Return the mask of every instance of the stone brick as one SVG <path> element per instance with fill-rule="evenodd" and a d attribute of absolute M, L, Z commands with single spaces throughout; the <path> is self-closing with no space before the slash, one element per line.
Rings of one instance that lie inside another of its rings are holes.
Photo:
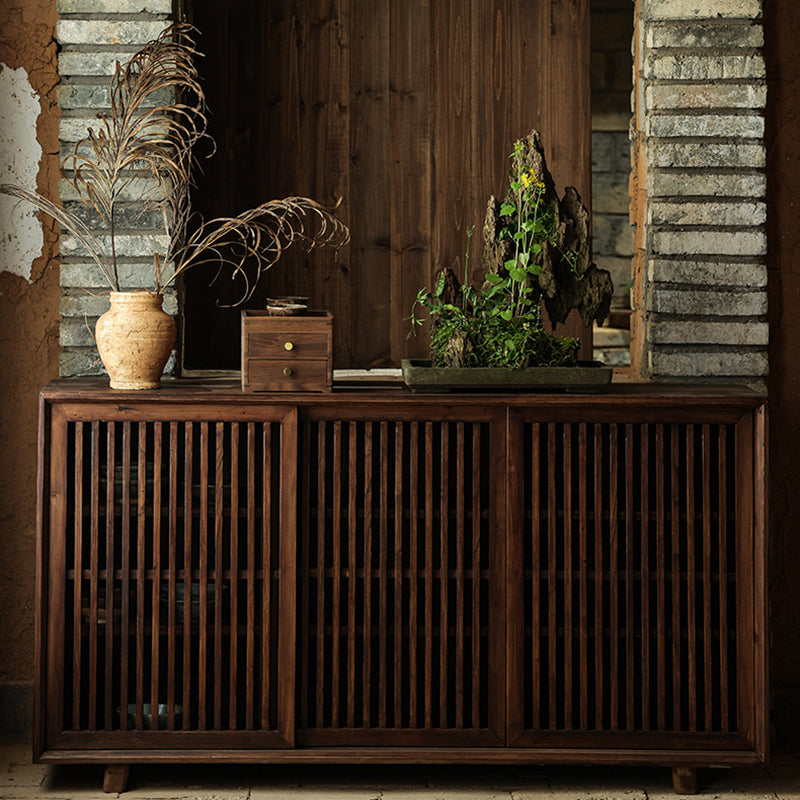
<path fill-rule="evenodd" d="M 760 226 L 766 222 L 766 204 L 759 202 L 711 202 L 701 203 L 681 201 L 677 202 L 652 202 L 649 206 L 649 218 L 651 223 L 657 225 L 712 225 L 735 226 Z"/>
<path fill-rule="evenodd" d="M 95 112 L 90 115 L 84 116 L 62 116 L 59 120 L 59 139 L 64 143 L 77 142 L 87 137 L 90 128 L 97 132 L 103 129 L 103 122 L 98 117 L 98 112 Z M 158 126 L 154 125 L 150 129 L 150 133 L 156 133 L 161 125 Z M 162 130 L 166 130 L 166 125 L 164 125 Z"/>
<path fill-rule="evenodd" d="M 57 94 L 59 105 L 63 109 L 95 109 L 99 111 L 110 108 L 110 93 L 107 79 L 103 79 L 101 84 L 62 84 L 57 87 Z M 143 106 L 151 107 L 168 103 L 174 95 L 170 90 L 165 89 L 154 93 L 144 101 Z"/>
<path fill-rule="evenodd" d="M 138 19 L 133 21 L 109 20 L 92 20 L 60 19 L 57 24 L 56 34 L 59 41 L 66 45 L 78 45 L 92 42 L 107 45 L 142 45 L 149 41 L 158 37 L 165 28 L 165 22 L 161 20 Z"/>
<path fill-rule="evenodd" d="M 764 119 L 762 115 L 750 114 L 649 114 L 646 121 L 646 132 L 649 136 L 662 137 L 729 137 L 758 139 L 764 136 Z"/>
<path fill-rule="evenodd" d="M 666 172 L 655 169 L 648 173 L 648 193 L 651 198 L 680 196 L 685 197 L 727 197 L 760 198 L 766 196 L 766 176 L 762 173 L 716 173 L 704 171 L 694 171 Z"/>
<path fill-rule="evenodd" d="M 86 316 L 96 318 L 106 312 L 109 308 L 109 299 L 107 293 L 93 294 L 79 290 L 72 290 L 62 294 L 60 299 L 59 312 L 64 318 L 77 317 L 82 319 Z M 171 286 L 165 293 L 162 307 L 165 312 L 173 316 L 178 315 L 178 308 L 177 295 Z"/>
<path fill-rule="evenodd" d="M 660 84 L 648 86 L 646 90 L 646 102 L 649 109 L 673 109 L 685 108 L 689 109 L 702 108 L 710 109 L 743 108 L 761 109 L 765 107 L 767 91 L 764 83 L 728 84 L 718 84 L 700 83 L 696 84 Z"/>
<path fill-rule="evenodd" d="M 136 178 L 126 185 L 121 191 L 119 197 L 120 202 L 132 202 L 139 201 L 145 194 L 149 196 L 154 197 L 159 188 L 158 182 L 150 178 Z M 82 202 L 80 195 L 68 178 L 62 178 L 59 182 L 59 199 L 64 203 Z"/>
<path fill-rule="evenodd" d="M 61 377 L 75 377 L 103 375 L 105 371 L 95 347 L 87 347 L 83 348 L 69 348 L 62 351 L 60 357 L 59 373 Z"/>
<path fill-rule="evenodd" d="M 705 54 L 682 53 L 663 55 L 651 55 L 645 62 L 644 74 L 646 78 L 657 80 L 683 80 L 696 81 L 733 80 L 745 78 L 760 79 L 765 77 L 765 66 L 762 54 L 750 54 L 740 55 L 713 53 Z"/>
<path fill-rule="evenodd" d="M 695 320 L 655 320 L 650 322 L 648 329 L 650 341 L 655 344 L 719 344 L 737 346 L 767 346 L 769 338 L 769 325 L 765 322 L 706 322 Z"/>
<path fill-rule="evenodd" d="M 671 20 L 727 18 L 761 18 L 761 0 L 647 0 L 642 5 L 642 14 L 644 18 L 656 20 L 660 19 Z"/>
<path fill-rule="evenodd" d="M 115 250 L 117 257 L 137 257 L 141 256 L 150 257 L 155 253 L 163 254 L 167 249 L 169 242 L 168 236 L 142 232 L 133 234 L 118 234 L 115 238 Z M 60 248 L 62 256 L 88 256 L 88 250 L 71 234 L 66 233 L 61 236 Z M 106 254 L 111 253 L 111 240 L 109 236 L 101 235 L 97 237 Z"/>
<path fill-rule="evenodd" d="M 684 291 L 673 289 L 661 289 L 656 287 L 652 294 L 651 310 L 657 313 L 702 316 L 740 316 L 753 317 L 765 315 L 767 310 L 766 294 L 762 291 L 746 292 L 717 291 L 714 287 L 707 290 L 694 290 Z"/>
<path fill-rule="evenodd" d="M 93 263 L 62 261 L 60 273 L 60 281 L 62 288 L 109 289 L 109 284 L 99 267 Z M 121 290 L 133 290 L 145 288 L 152 288 L 154 281 L 152 260 L 133 262 L 118 263 L 118 272 Z M 168 279 L 169 271 L 164 269 L 164 280 Z"/>
<path fill-rule="evenodd" d="M 592 172 L 621 172 L 629 175 L 631 164 L 630 142 L 627 125 L 623 131 L 593 131 L 591 139 L 592 145 Z"/>
<path fill-rule="evenodd" d="M 60 14 L 128 13 L 143 13 L 168 15 L 172 13 L 172 0 L 58 0 L 57 7 Z"/>
<path fill-rule="evenodd" d="M 729 232 L 694 230 L 682 231 L 655 231 L 652 235 L 653 252 L 657 254 L 693 254 L 759 256 L 766 255 L 766 234 L 758 231 L 739 231 Z"/>
<path fill-rule="evenodd" d="M 59 330 L 59 344 L 63 347 L 91 347 L 94 343 L 94 329 L 96 322 L 96 318 L 87 318 L 85 319 L 66 319 L 62 320 Z"/>
<path fill-rule="evenodd" d="M 664 352 L 656 350 L 649 354 L 650 368 L 653 374 L 664 377 L 670 376 L 679 377 L 760 377 L 768 374 L 768 365 L 766 352 L 755 352 L 751 351 L 741 352 Z"/>
<path fill-rule="evenodd" d="M 657 167 L 691 167 L 724 168 L 737 167 L 764 168 L 766 160 L 765 146 L 760 143 L 718 142 L 712 141 L 700 143 L 674 142 L 667 140 L 656 140 L 648 142 L 647 147 L 651 165 Z"/>
<path fill-rule="evenodd" d="M 725 286 L 764 288 L 767 283 L 767 270 L 765 264 L 725 263 L 717 260 L 711 261 L 674 260 L 650 259 L 647 265 L 647 279 L 651 282 L 705 285 L 718 287 Z"/>
<path fill-rule="evenodd" d="M 594 214 L 601 213 L 627 213 L 630 205 L 629 186 L 627 176 L 622 179 L 618 173 L 594 173 L 592 177 L 592 210 Z"/>
<path fill-rule="evenodd" d="M 652 25 L 648 26 L 646 37 L 647 46 L 651 48 L 683 48 L 687 49 L 700 48 L 759 48 L 763 46 L 764 39 L 763 26 L 748 23 L 740 24 L 703 22 L 695 24 L 679 23 L 680 24 Z"/>
<path fill-rule="evenodd" d="M 592 241 L 595 258 L 601 254 L 614 255 L 631 255 L 633 251 L 633 235 L 634 231 L 627 215 L 616 215 L 594 214 L 592 222 L 592 228 L 593 234 Z"/>
<path fill-rule="evenodd" d="M 117 62 L 124 63 L 138 50 L 137 46 L 131 46 L 127 48 L 121 47 L 112 52 L 102 51 L 94 51 L 64 50 L 59 55 L 59 74 L 63 79 L 72 76 L 112 76 L 115 71 Z"/>

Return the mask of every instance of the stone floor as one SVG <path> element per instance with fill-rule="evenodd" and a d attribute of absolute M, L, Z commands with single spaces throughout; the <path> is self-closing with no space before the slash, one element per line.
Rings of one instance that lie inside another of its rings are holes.
<path fill-rule="evenodd" d="M 512 767 L 344 766 L 340 767 L 201 765 L 144 765 L 132 767 L 127 792 L 117 796 L 130 800 L 678 800 L 671 787 L 670 771 L 664 768 L 556 767 Z M 103 770 L 99 767 L 34 765 L 27 746 L 0 746 L 0 799 L 25 800 L 32 798 L 53 798 L 57 800 L 81 800 L 116 797 L 101 792 Z M 698 771 L 699 797 L 729 800 L 800 800 L 800 756 L 776 755 L 768 768 Z"/>

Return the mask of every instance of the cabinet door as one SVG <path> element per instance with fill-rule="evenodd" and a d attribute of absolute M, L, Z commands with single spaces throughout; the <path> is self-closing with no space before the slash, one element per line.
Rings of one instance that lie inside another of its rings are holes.
<path fill-rule="evenodd" d="M 673 407 L 644 415 L 633 406 L 618 414 L 630 421 L 569 421 L 515 412 L 510 425 L 515 493 L 511 501 L 509 647 L 509 742 L 519 746 L 765 752 L 766 731 L 761 701 L 765 696 L 764 607 L 764 412 L 745 409 L 696 410 Z M 667 416 L 671 422 L 649 421 Z"/>
<path fill-rule="evenodd" d="M 296 412 L 278 408 L 235 408 L 141 403 L 125 406 L 66 403 L 51 407 L 45 478 L 42 537 L 47 563 L 41 619 L 44 648 L 40 664 L 39 737 L 43 748 L 131 749 L 289 746 L 293 738 L 294 566 L 289 545 L 294 540 Z"/>
<path fill-rule="evenodd" d="M 504 412 L 459 407 L 457 421 L 441 406 L 417 404 L 405 408 L 369 411 L 326 407 L 304 408 L 300 424 L 298 514 L 298 745 L 395 746 L 498 745 L 504 738 Z"/>

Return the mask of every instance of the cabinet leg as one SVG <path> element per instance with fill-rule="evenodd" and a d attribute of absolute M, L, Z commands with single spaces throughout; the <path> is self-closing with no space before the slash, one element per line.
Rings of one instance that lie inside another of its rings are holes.
<path fill-rule="evenodd" d="M 130 764 L 108 764 L 105 769 L 103 783 L 103 791 L 107 793 L 120 793 L 126 791 L 130 767 Z"/>
<path fill-rule="evenodd" d="M 672 771 L 673 787 L 675 792 L 679 794 L 697 794 L 697 784 L 696 769 L 689 767 L 673 767 Z"/>

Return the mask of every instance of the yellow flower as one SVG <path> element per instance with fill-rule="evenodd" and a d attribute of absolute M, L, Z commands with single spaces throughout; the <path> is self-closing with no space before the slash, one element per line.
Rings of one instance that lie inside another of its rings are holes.
<path fill-rule="evenodd" d="M 531 185 L 531 180 L 530 176 L 526 173 L 522 173 L 521 180 L 524 187 L 527 188 Z"/>

